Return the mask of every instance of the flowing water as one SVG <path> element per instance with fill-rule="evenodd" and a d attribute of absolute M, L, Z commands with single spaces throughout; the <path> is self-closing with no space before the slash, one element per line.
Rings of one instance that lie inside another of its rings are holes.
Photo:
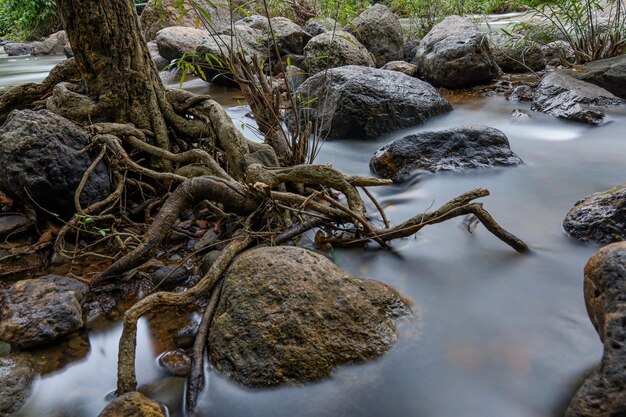
<path fill-rule="evenodd" d="M 500 97 L 453 99 L 455 111 L 424 125 L 372 141 L 335 141 L 324 143 L 317 162 L 330 163 L 348 173 L 368 175 L 368 160 L 377 148 L 404 133 L 470 124 L 486 124 L 503 130 L 510 139 L 512 149 L 526 162 L 521 167 L 429 175 L 409 183 L 373 190 L 394 224 L 476 187 L 487 187 L 493 195 L 483 199 L 486 207 L 502 226 L 521 237 L 533 248 L 530 255 L 519 255 L 480 226 L 471 234 L 459 219 L 426 228 L 417 237 L 393 243 L 398 255 L 375 249 L 335 250 L 327 255 L 346 271 L 386 282 L 412 301 L 415 317 L 400 324 L 400 340 L 388 354 L 373 362 L 336 369 L 332 377 L 316 383 L 270 389 L 253 390 L 242 388 L 211 370 L 195 416 L 210 417 L 262 416 L 431 417 L 559 417 L 581 380 L 599 360 L 603 349 L 585 311 L 582 283 L 582 267 L 598 246 L 575 243 L 562 232 L 561 220 L 577 199 L 622 183 L 626 177 L 626 114 L 611 114 L 609 123 L 601 127 L 589 127 L 530 112 L 527 104 L 509 102 Z M 94 417 L 104 406 L 116 383 L 116 356 L 121 327 L 117 324 L 90 333 L 86 356 L 38 379 L 29 400 L 16 417 L 48 415 Z M 156 358 L 161 352 L 148 321 L 139 323 L 138 374 L 140 390 L 168 405 L 171 416 L 181 416 L 184 379 L 168 376 L 157 364 Z M 189 87 L 195 91 L 212 94 L 225 105 L 238 126 L 250 123 L 236 93 L 213 89 L 196 80 Z M 0 64 L 0 83 L 8 84 L 25 81 L 12 76 L 24 65 L 30 65 L 29 74 L 44 73 L 49 62 L 16 60 L 10 65 Z M 510 116 L 514 108 L 529 112 L 531 118 L 521 121 Z"/>

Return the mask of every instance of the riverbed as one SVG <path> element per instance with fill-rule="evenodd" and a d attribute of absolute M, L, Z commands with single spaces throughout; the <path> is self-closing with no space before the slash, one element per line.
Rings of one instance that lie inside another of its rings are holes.
<path fill-rule="evenodd" d="M 626 178 L 626 113 L 611 113 L 607 125 L 594 128 L 529 111 L 529 105 L 494 96 L 453 99 L 454 111 L 420 126 L 370 141 L 335 140 L 324 143 L 316 163 L 329 163 L 345 172 L 366 175 L 370 156 L 382 145 L 406 133 L 471 124 L 485 124 L 502 130 L 509 137 L 512 149 L 526 162 L 520 167 L 428 175 L 401 185 L 373 189 L 393 224 L 441 204 L 459 194 L 477 187 L 489 188 L 491 196 L 483 199 L 485 206 L 500 224 L 526 241 L 533 248 L 529 255 L 519 255 L 480 226 L 470 234 L 462 218 L 428 227 L 413 238 L 394 242 L 395 253 L 374 249 L 335 250 L 325 254 L 350 273 L 385 281 L 413 303 L 414 317 L 401 323 L 399 341 L 391 351 L 376 361 L 337 369 L 331 378 L 316 383 L 261 390 L 244 389 L 211 370 L 195 416 L 208 417 L 268 416 L 423 417 L 559 417 L 581 380 L 601 358 L 602 346 L 587 316 L 583 299 L 582 268 L 597 246 L 577 243 L 567 237 L 560 226 L 565 214 L 578 199 L 623 183 Z M 15 416 L 30 417 L 47 415 L 93 417 L 105 406 L 116 384 L 117 343 L 122 329 L 118 323 L 90 333 L 86 356 L 38 379 L 28 402 Z M 140 390 L 167 405 L 172 417 L 183 416 L 181 400 L 185 379 L 169 376 L 157 363 L 159 344 L 151 339 L 152 330 L 146 319 L 140 322 L 137 370 Z M 0 58 L 0 86 L 42 79 L 57 58 L 36 60 Z M 247 108 L 236 91 L 213 88 L 197 79 L 184 87 L 216 97 L 246 135 L 253 135 Z M 521 120 L 510 115 L 518 108 L 531 117 Z"/>

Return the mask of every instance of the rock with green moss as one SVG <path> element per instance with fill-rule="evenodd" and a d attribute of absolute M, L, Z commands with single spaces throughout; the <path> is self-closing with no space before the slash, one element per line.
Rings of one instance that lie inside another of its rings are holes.
<path fill-rule="evenodd" d="M 397 339 L 396 320 L 410 312 L 401 297 L 389 287 L 377 281 L 359 278 L 341 270 L 325 257 L 301 248 L 291 247 L 267 247 L 249 251 L 238 257 L 226 272 L 223 291 L 209 335 L 209 355 L 217 369 L 240 383 L 249 386 L 269 386 L 289 382 L 309 381 L 328 376 L 335 366 L 375 358 L 387 351 Z"/>
<path fill-rule="evenodd" d="M 98 417 L 165 417 L 166 414 L 164 413 L 163 408 L 158 402 L 151 400 L 140 393 L 136 392 L 130 392 L 117 398 L 106 407 Z"/>

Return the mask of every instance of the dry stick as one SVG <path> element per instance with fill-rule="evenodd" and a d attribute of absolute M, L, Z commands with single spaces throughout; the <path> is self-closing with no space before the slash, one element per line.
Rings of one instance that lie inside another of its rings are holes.
<path fill-rule="evenodd" d="M 98 164 L 102 161 L 106 153 L 107 148 L 105 144 L 101 150 L 97 157 L 94 159 L 92 163 L 85 172 L 82 177 L 75 192 L 74 197 L 74 204 L 76 209 L 78 213 L 83 213 L 83 211 L 80 202 L 80 196 L 85 186 L 91 175 L 96 168 Z"/>
<path fill-rule="evenodd" d="M 187 378 L 186 401 L 186 408 L 189 412 L 194 409 L 197 403 L 197 397 L 204 387 L 204 369 L 203 365 L 205 350 L 205 346 L 207 351 L 207 359 L 209 358 L 208 345 L 208 335 L 210 330 L 210 326 L 216 310 L 220 298 L 223 285 L 223 279 L 214 287 L 208 304 L 203 314 L 201 321 L 199 325 L 199 329 L 194 341 L 191 371 Z"/>
<path fill-rule="evenodd" d="M 152 294 L 139 301 L 125 312 L 123 330 L 119 344 L 117 396 L 136 390 L 137 384 L 135 369 L 137 326 L 138 319 L 156 306 L 179 306 L 191 303 L 212 289 L 235 257 L 251 244 L 252 239 L 246 236 L 231 242 L 225 247 L 220 256 L 211 267 L 205 276 L 193 287 L 182 293 L 160 292 Z"/>
<path fill-rule="evenodd" d="M 298 236 L 303 234 L 308 231 L 314 228 L 319 227 L 327 223 L 328 221 L 327 219 L 319 218 L 315 218 L 299 224 L 284 232 L 276 236 L 273 243 L 276 245 L 279 245 L 283 243 L 293 239 Z"/>
<path fill-rule="evenodd" d="M 372 202 L 375 206 L 379 212 L 381 216 L 386 228 L 389 228 L 390 226 L 388 219 L 384 210 L 377 200 L 369 190 L 365 187 L 361 187 L 362 189 Z"/>

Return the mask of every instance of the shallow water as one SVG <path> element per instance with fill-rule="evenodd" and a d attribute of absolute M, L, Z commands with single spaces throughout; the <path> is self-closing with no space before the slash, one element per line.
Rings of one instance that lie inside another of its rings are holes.
<path fill-rule="evenodd" d="M 479 226 L 471 235 L 459 219 L 424 229 L 417 237 L 393 243 L 400 256 L 377 250 L 336 250 L 328 255 L 347 271 L 387 282 L 414 303 L 415 318 L 401 323 L 399 343 L 378 361 L 338 369 L 331 378 L 312 384 L 255 391 L 239 387 L 212 371 L 195 416 L 307 416 L 538 417 L 559 416 L 582 378 L 601 357 L 602 347 L 583 306 L 582 267 L 598 246 L 572 242 L 561 230 L 561 219 L 577 199 L 622 183 L 626 177 L 626 114 L 613 114 L 608 125 L 593 128 L 530 112 L 526 104 L 508 102 L 500 97 L 454 100 L 455 111 L 421 126 L 370 142 L 336 141 L 324 143 L 317 162 L 329 162 L 348 173 L 367 174 L 369 158 L 377 148 L 406 132 L 471 124 L 488 124 L 507 133 L 513 150 L 526 162 L 522 167 L 430 175 L 403 185 L 372 189 L 394 223 L 443 203 L 454 196 L 477 187 L 487 187 L 493 195 L 483 199 L 486 207 L 501 225 L 524 239 L 534 249 L 530 255 L 519 255 Z M 117 345 L 121 329 L 116 326 L 90 334 L 90 350 L 86 357 L 38 380 L 28 404 L 15 416 L 65 415 L 95 417 L 107 402 L 105 398 L 115 387 Z M 157 365 L 158 346 L 150 341 L 150 328 L 144 320 L 139 328 L 138 373 L 141 390 L 168 405 L 171 416 L 182 416 L 180 400 L 184 383 L 181 378 L 168 377 Z M 237 105 L 237 95 L 191 83 L 194 91 L 212 94 L 228 106 Z M 228 108 L 237 126 L 249 123 L 246 106 Z M 517 107 L 529 112 L 532 118 L 520 122 L 509 115 Z"/>
<path fill-rule="evenodd" d="M 34 57 L 27 56 L 11 57 L 7 56 L 2 48 L 0 48 L 0 87 L 4 87 L 31 82 L 41 82 L 48 74 L 51 69 L 58 63 L 65 59 L 65 56 L 61 55 Z"/>

